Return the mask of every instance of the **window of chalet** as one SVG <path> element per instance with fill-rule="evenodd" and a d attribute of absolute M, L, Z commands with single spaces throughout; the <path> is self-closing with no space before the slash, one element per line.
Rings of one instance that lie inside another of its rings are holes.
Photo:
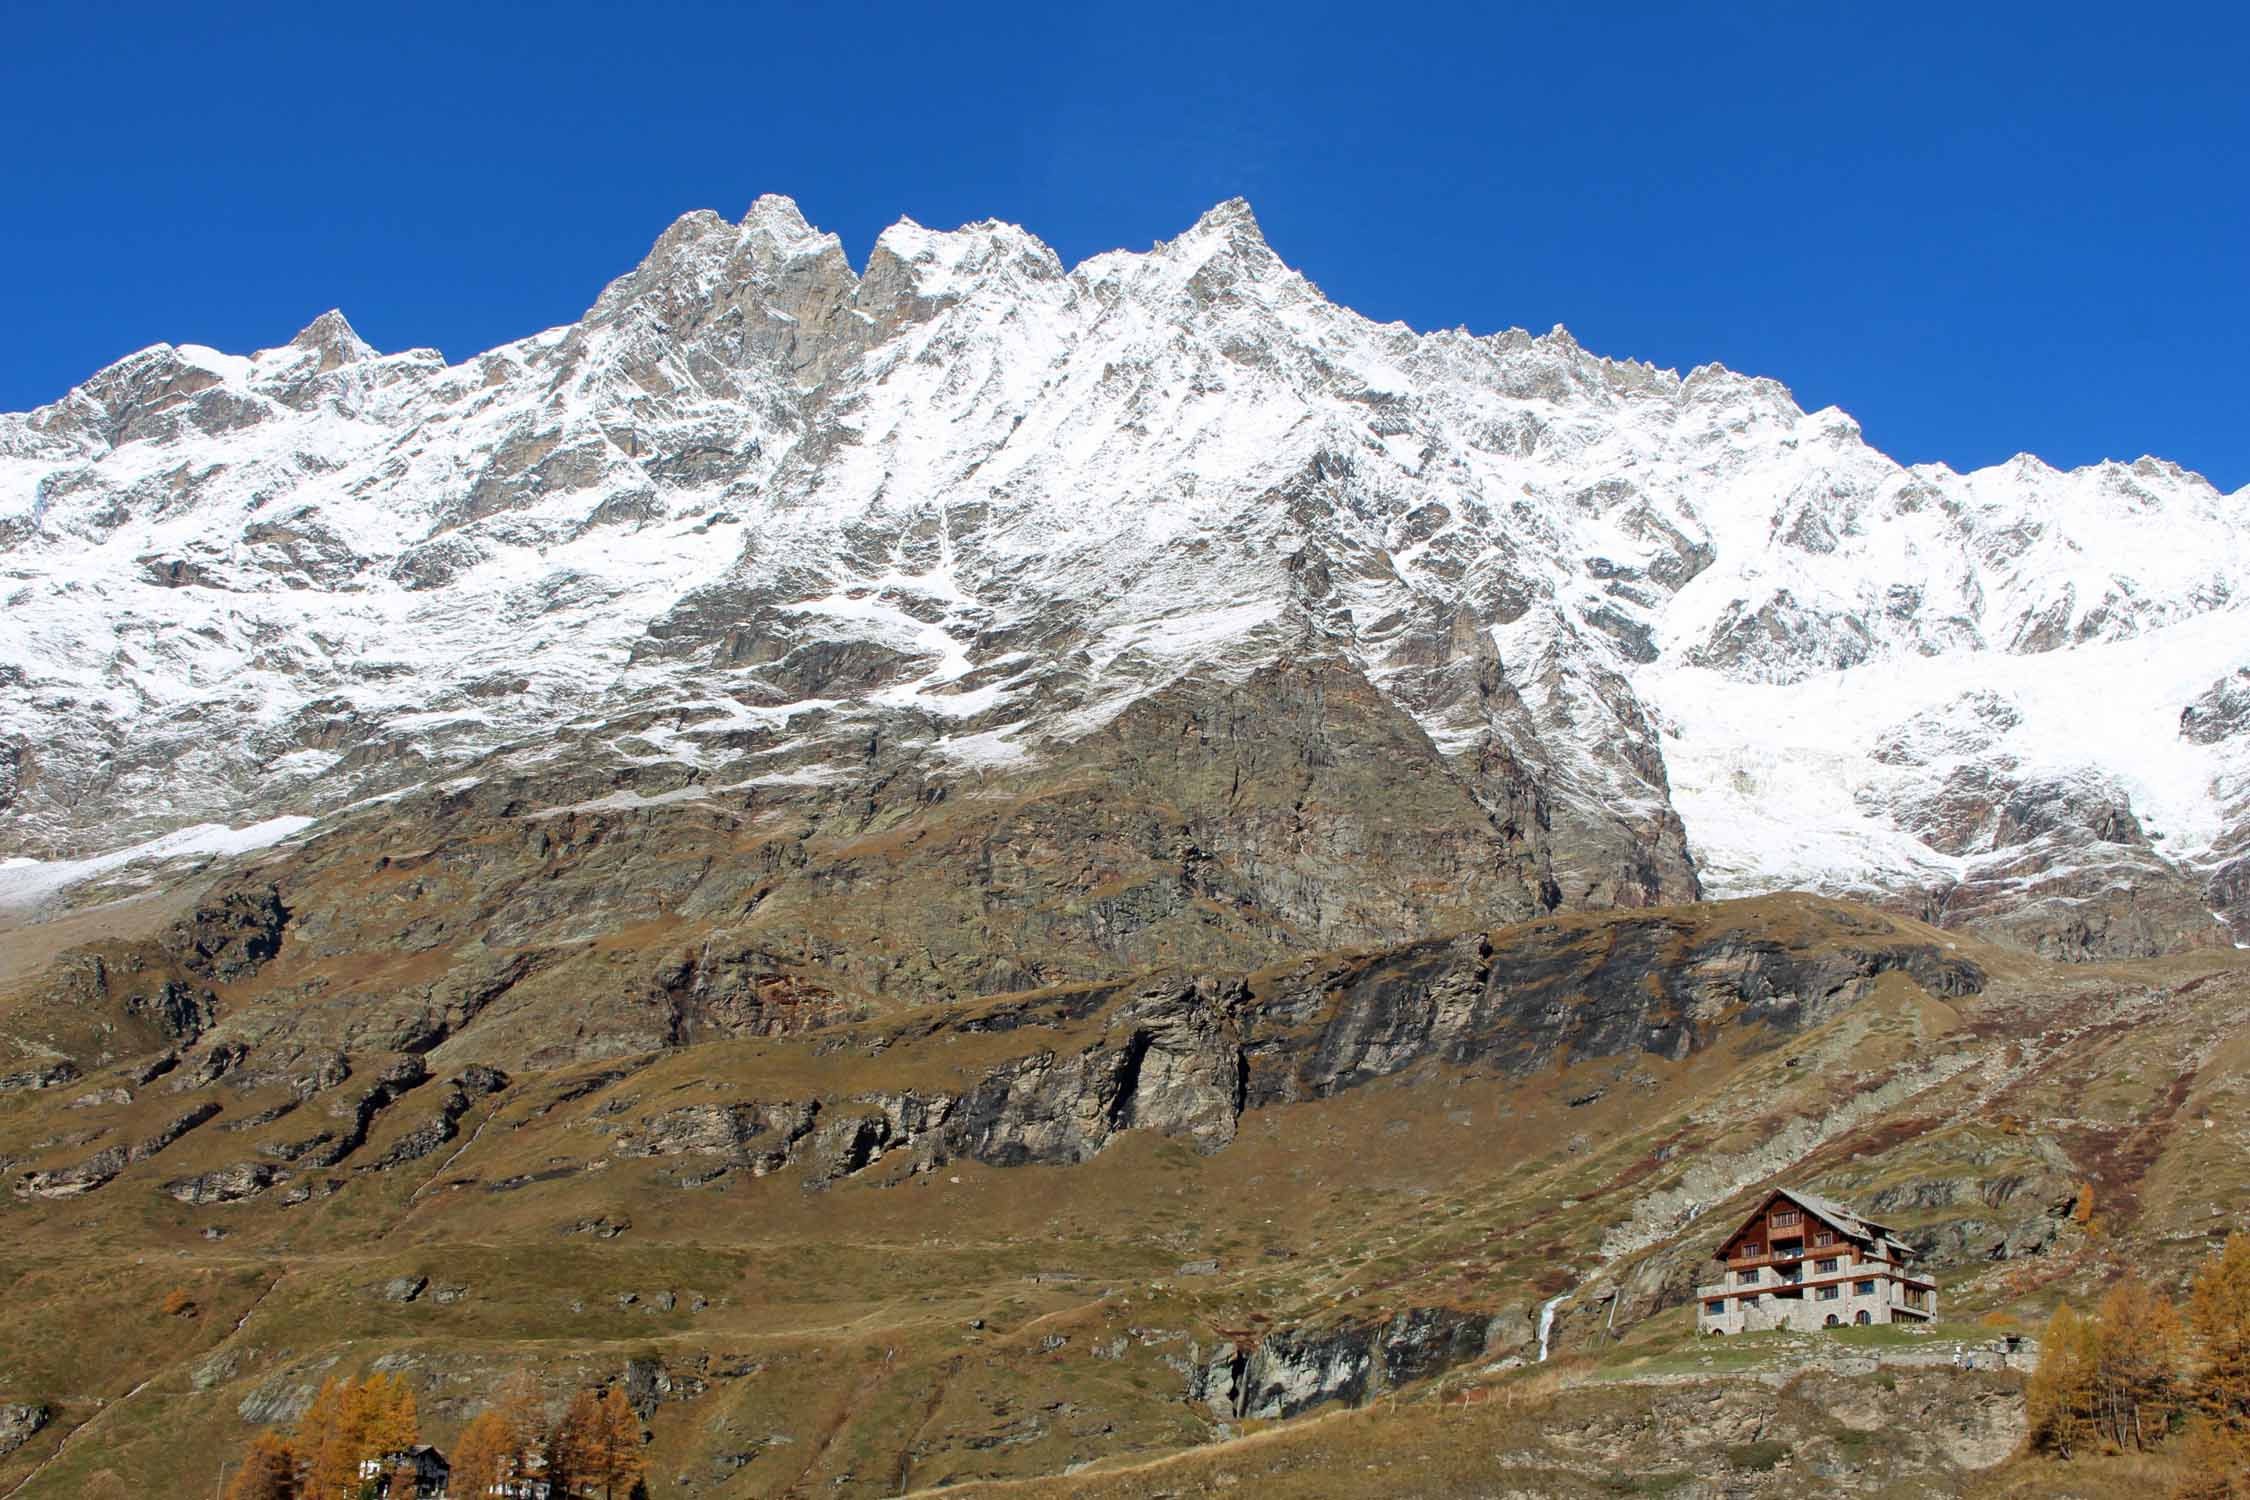
<path fill-rule="evenodd" d="M 1819 1246 L 1829 1246 L 1834 1244 L 1835 1238 L 1833 1231 L 1823 1229 L 1816 1232 L 1814 1238 L 1814 1245 Z"/>
<path fill-rule="evenodd" d="M 1820 1273 L 1832 1273 L 1840 1269 L 1840 1260 L 1834 1256 L 1816 1261 L 1816 1271 Z"/>
<path fill-rule="evenodd" d="M 1739 1251 L 1739 1258 L 1747 1259 L 1757 1257 L 1761 1252 L 1761 1244 L 1754 1242 L 1744 1242 Z"/>
<path fill-rule="evenodd" d="M 1707 1300 L 1706 1307 L 1707 1313 L 1716 1316 L 1724 1315 L 1725 1309 L 1725 1303 L 1723 1299 Z"/>
<path fill-rule="evenodd" d="M 1771 1218 L 1771 1224 L 1777 1228 L 1784 1228 L 1796 1225 L 1801 1222 L 1801 1214 L 1795 1209 L 1783 1209 L 1775 1212 Z"/>
<path fill-rule="evenodd" d="M 1871 1279 L 1854 1282 L 1854 1296 L 1870 1296 L 1875 1294 L 1877 1283 Z"/>
<path fill-rule="evenodd" d="M 1839 1298 L 1841 1287 L 1836 1284 L 1830 1284 L 1818 1288 L 1818 1300 L 1835 1300 Z"/>
<path fill-rule="evenodd" d="M 1738 1284 L 1747 1285 L 1755 1285 L 1759 1280 L 1759 1273 L 1755 1268 L 1742 1270 L 1737 1272 L 1737 1278 Z"/>

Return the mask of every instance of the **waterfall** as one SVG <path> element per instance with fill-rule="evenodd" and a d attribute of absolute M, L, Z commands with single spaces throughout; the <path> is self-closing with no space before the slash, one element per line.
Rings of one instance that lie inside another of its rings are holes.
<path fill-rule="evenodd" d="M 1539 1362 L 1545 1362 L 1549 1356 L 1551 1333 L 1556 1307 L 1570 1295 L 1566 1292 L 1551 1298 L 1542 1304 L 1538 1326 Z"/>

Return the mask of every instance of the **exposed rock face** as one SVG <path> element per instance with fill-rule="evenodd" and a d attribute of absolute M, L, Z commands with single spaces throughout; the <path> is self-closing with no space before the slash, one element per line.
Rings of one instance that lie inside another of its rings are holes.
<path fill-rule="evenodd" d="M 255 1196 L 288 1177 L 286 1172 L 264 1163 L 250 1162 L 166 1183 L 163 1190 L 181 1203 L 204 1205 L 238 1202 Z"/>
<path fill-rule="evenodd" d="M 252 974 L 278 951 L 289 915 L 273 886 L 238 887 L 213 904 L 204 906 L 169 930 L 162 943 L 167 952 L 190 973 L 206 979 L 235 980 Z"/>
<path fill-rule="evenodd" d="M 1838 411 L 1803 412 L 1780 386 L 1708 365 L 1683 376 L 1588 354 L 1567 333 L 1415 334 L 1337 309 L 1275 255 L 1240 202 L 1144 255 L 1102 255 L 1072 270 L 1012 225 L 888 229 L 860 272 L 785 199 L 763 198 L 739 222 L 688 214 L 574 323 L 448 366 L 432 351 L 378 354 L 329 311 L 287 345 L 246 358 L 159 344 L 32 413 L 0 418 L 0 537 L 19 580 L 0 625 L 0 828 L 10 847 L 59 858 L 146 839 L 101 870 L 270 842 L 365 798 L 421 786 L 469 817 L 427 881 L 496 891 L 559 851 L 656 910 L 714 918 L 634 979 L 640 1036 L 773 1034 L 862 1012 L 871 997 L 986 994 L 1161 962 L 1244 967 L 1308 948 L 1393 944 L 1534 914 L 1801 886 L 1866 895 L 2060 955 L 2126 954 L 2230 939 L 2196 904 L 2239 913 L 2250 743 L 2232 731 L 2241 634 L 2229 621 L 2250 555 L 2239 499 L 2156 459 L 2057 473 L 2027 458 L 1970 475 L 1893 465 Z M 177 934 L 173 960 L 191 996 L 347 926 L 286 870 L 234 890 Z M 486 919 L 496 948 L 551 947 L 559 928 L 616 930 L 648 916 L 521 884 Z M 494 975 L 459 973 L 382 1017 L 397 1033 L 446 1031 Z M 726 819 L 788 825 L 751 879 L 696 866 Z M 0 902 L 42 904 L 77 876 L 58 865 L 0 876 Z M 873 913 L 908 920 L 910 942 L 873 942 Z M 253 823 L 239 838 L 182 824 Z"/>
<path fill-rule="evenodd" d="M 76 1065 L 66 1060 L 58 1060 L 0 1075 L 0 1093 L 48 1089 L 76 1081 L 81 1075 Z"/>
<path fill-rule="evenodd" d="M 506 1075 L 496 1069 L 479 1065 L 468 1069 L 449 1082 L 445 1094 L 434 1114 L 399 1138 L 374 1165 L 378 1168 L 395 1167 L 431 1154 L 458 1134 L 458 1122 L 473 1108 L 477 1100 L 501 1091 L 508 1085 Z"/>
<path fill-rule="evenodd" d="M 1434 1375 L 1480 1356 L 1489 1344 L 1491 1315 L 1443 1308 L 1413 1308 L 1384 1323 L 1343 1325 L 1319 1331 L 1289 1330 L 1268 1334 L 1245 1348 L 1223 1343 L 1189 1379 L 1187 1398 L 1202 1403 L 1217 1417 L 1272 1419 L 1293 1416 L 1331 1400 L 1360 1404 L 1385 1390 Z"/>
<path fill-rule="evenodd" d="M 2214 745 L 2240 736 L 2250 728 L 2250 667 L 2243 667 L 2216 681 L 2180 711 L 2179 732 L 2184 739 L 2199 745 Z"/>
<path fill-rule="evenodd" d="M 0 1457 L 4 1457 L 22 1446 L 47 1425 L 52 1416 L 49 1408 L 42 1403 L 0 1403 Z"/>
<path fill-rule="evenodd" d="M 1682 1058 L 1726 1025 L 1758 1020 L 1787 1029 L 1813 1024 L 1862 994 L 1883 972 L 1903 971 L 1935 995 L 1964 995 L 1981 989 L 1985 978 L 1975 965 L 1926 944 L 1900 944 L 1871 929 L 1860 944 L 1831 928 L 1840 945 L 1795 949 L 1768 936 L 1700 938 L 1688 922 L 1655 915 L 1592 928 L 1559 919 L 1510 930 L 1502 950 L 1489 937 L 1413 945 L 1367 961 L 1342 980 L 1335 1009 L 1312 1038 L 1283 1029 L 1311 1018 L 1325 974 L 1303 989 L 1286 985 L 1259 1007 L 1276 1032 L 1274 1040 L 1254 1048 L 1253 1100 L 1318 1097 L 1431 1057 L 1527 1076 L 1565 1057 L 1620 1056 L 1642 1051 Z"/>
<path fill-rule="evenodd" d="M 1246 975 L 1160 973 L 1104 984 L 1080 984 L 839 1028 L 814 1049 L 923 1050 L 951 1039 L 1005 1038 L 1005 1051 L 954 1087 L 886 1087 L 808 1097 L 716 1097 L 630 1112 L 608 1107 L 586 1120 L 603 1156 L 674 1161 L 681 1186 L 792 1169 L 807 1190 L 825 1188 L 884 1165 L 878 1180 L 895 1181 L 958 1159 L 1005 1167 L 1084 1163 L 1124 1131 L 1152 1130 L 1208 1155 L 1234 1142 L 1246 1112 L 1340 1093 L 1433 1066 L 1525 1080 L 1588 1059 L 1652 1056 L 1678 1061 L 1745 1025 L 1785 1034 L 1823 1023 L 1897 973 L 1937 998 L 1971 996 L 1985 984 L 1979 967 L 1916 929 L 1832 903 L 1795 898 L 1734 908 L 1691 907 L 1600 918 L 1553 916 L 1473 936 L 1307 960 Z M 332 1192 L 343 1179 L 311 1175 L 339 1167 L 378 1172 L 426 1159 L 455 1138 L 472 1108 L 509 1088 L 508 1075 L 488 1063 L 463 1066 L 433 1095 L 428 1054 L 349 1056 L 306 1034 L 307 1010 L 278 1018 L 265 1002 L 228 1017 L 185 1065 L 139 1071 L 204 1096 L 147 1139 L 21 1173 L 16 1195 L 43 1200 L 92 1193 L 222 1111 L 219 1087 L 269 1099 L 220 1128 L 259 1134 L 254 1158 L 195 1170 L 162 1183 L 162 1191 L 186 1204 L 239 1203 L 285 1185 L 288 1203 Z M 518 1058 L 548 1053 L 537 1027 L 586 1024 L 584 1010 L 522 1010 L 501 1021 L 474 1016 L 446 1046 Z M 530 1120 L 633 1074 L 646 1055 L 526 1102 Z M 379 1151 L 365 1150 L 378 1125 L 410 1098 L 432 1099 L 425 1113 L 384 1130 Z M 486 1184 L 496 1193 L 571 1174 L 566 1164 Z M 123 1089 L 90 1098 L 100 1105 L 133 1102 Z"/>
<path fill-rule="evenodd" d="M 220 1114 L 223 1106 L 215 1100 L 203 1100 L 170 1120 L 150 1136 L 134 1144 L 108 1147 L 72 1167 L 24 1173 L 12 1190 L 20 1198 L 48 1199 L 74 1197 L 96 1190 L 122 1173 L 128 1166 L 155 1157 L 187 1133 Z"/>
<path fill-rule="evenodd" d="M 1199 987 L 1180 994 L 1152 994 L 1129 1001 L 1111 1021 L 1105 1046 L 1070 1058 L 1043 1052 L 995 1071 L 964 1099 L 948 1136 L 961 1153 L 996 1165 L 1084 1161 L 1120 1129 L 1151 1128 L 1188 1140 L 1208 1152 L 1230 1143 L 1246 1100 L 1247 1064 L 1226 991 Z"/>
<path fill-rule="evenodd" d="M 340 1122 L 293 1141 L 270 1143 L 264 1148 L 272 1157 L 308 1168 L 335 1166 L 360 1148 L 377 1118 L 402 1096 L 428 1080 L 428 1067 L 419 1057 L 409 1056 L 387 1066 L 368 1087 L 330 1105 L 330 1114 Z"/>
<path fill-rule="evenodd" d="M 709 1158 L 758 1176 L 806 1162 L 808 1187 L 844 1179 L 896 1151 L 918 1171 L 958 1157 L 1003 1167 L 1083 1163 L 1124 1130 L 1152 1129 L 1208 1154 L 1233 1142 L 1245 1110 L 1325 1097 L 1434 1062 L 1524 1079 L 1568 1060 L 1652 1054 L 1679 1060 L 1732 1027 L 1759 1024 L 1784 1032 L 1819 1024 L 1896 971 L 1938 996 L 1966 997 L 1985 984 L 1975 964 L 1835 907 L 1810 904 L 1796 938 L 1711 929 L 1672 912 L 1594 922 L 1555 918 L 1483 936 L 1310 964 L 1257 976 L 1097 986 L 1041 994 L 903 1026 L 895 1037 L 920 1045 L 951 1032 L 1019 1034 L 1029 1046 L 1047 1029 L 1100 1019 L 1099 1038 L 1073 1052 L 1044 1047 L 995 1065 L 959 1095 L 905 1091 L 844 1099 L 686 1104 L 626 1123 L 596 1122 L 619 1156 Z"/>
<path fill-rule="evenodd" d="M 793 1149 L 811 1135 L 821 1106 L 816 1101 L 799 1104 L 715 1104 L 682 1106 L 641 1122 L 639 1128 L 618 1138 L 614 1148 L 619 1155 L 646 1157 L 699 1156 L 719 1158 L 724 1165 L 744 1167 L 758 1176 L 777 1169 L 792 1159 Z"/>

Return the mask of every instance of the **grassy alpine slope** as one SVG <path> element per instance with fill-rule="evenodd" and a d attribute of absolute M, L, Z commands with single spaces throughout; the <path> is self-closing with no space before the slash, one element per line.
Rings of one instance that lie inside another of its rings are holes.
<path fill-rule="evenodd" d="M 119 972 L 171 973 L 203 947 L 118 940 L 72 1010 L 39 985 L 18 990 L 8 1029 L 80 1060 L 74 1082 L 0 1095 L 10 1269 L 0 1319 L 0 1402 L 44 1406 L 52 1419 L 0 1463 L 0 1492 L 37 1497 L 193 1491 L 261 1425 L 292 1421 L 325 1374 L 396 1370 L 417 1385 L 425 1437 L 444 1446 L 511 1369 L 532 1367 L 554 1392 L 621 1378 L 649 1423 L 655 1493 L 888 1495 L 977 1481 L 996 1493 L 1657 1493 L 1709 1472 L 1758 1494 L 1819 1474 L 1868 1493 L 1976 1492 L 2021 1437 L 2018 1377 L 1774 1337 L 1718 1348 L 1694 1340 L 1688 1295 L 1714 1238 L 1764 1184 L 1792 1181 L 1884 1214 L 1930 1251 L 1955 1336 L 1982 1340 L 2132 1266 L 2177 1279 L 2250 1207 L 2244 1103 L 2250 970 L 2228 955 L 2064 968 L 1840 902 L 1779 898 L 1535 920 L 1476 934 L 1217 974 L 1182 968 L 534 1067 L 520 1035 L 476 1017 L 424 1053 L 306 1046 L 288 1019 L 318 1006 L 320 954 L 299 933 L 209 985 L 214 1010 L 257 1041 L 214 1073 L 223 1025 L 150 1078 L 162 1009 Z M 1538 1305 L 1560 1294 L 1553 1362 L 1533 1370 Z M 83 1189 L 84 1165 L 119 1144 L 127 1160 Z M 1650 1439 L 1650 1425 L 1699 1435 L 1688 1447 Z"/>

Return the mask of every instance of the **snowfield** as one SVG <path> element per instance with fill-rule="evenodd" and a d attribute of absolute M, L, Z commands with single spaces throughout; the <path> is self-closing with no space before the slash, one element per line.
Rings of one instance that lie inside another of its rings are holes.
<path fill-rule="evenodd" d="M 2028 456 L 1972 473 L 1892 463 L 1836 408 L 1804 413 L 1779 383 L 1705 365 L 1685 375 L 1587 353 L 1567 332 L 1419 333 L 1335 307 L 1267 247 L 1246 204 L 1222 204 L 1173 241 L 1069 268 L 1017 226 L 891 227 L 859 270 L 785 198 L 764 197 L 739 221 L 688 214 L 578 321 L 451 364 L 432 350 L 379 354 L 329 312 L 286 347 L 247 355 L 155 344 L 35 412 L 0 417 L 0 847 L 0 900 L 24 901 L 122 861 L 297 834 L 314 817 L 574 736 L 746 785 L 725 767 L 745 736 L 816 745 L 906 738 L 966 772 L 1001 774 L 1178 680 L 1322 654 L 1347 658 L 1453 756 L 1498 743 L 1538 775 L 1552 805 L 1591 817 L 1680 815 L 1708 892 L 1794 887 L 1938 900 L 1963 882 L 2177 879 L 2250 938 L 2233 865 L 2250 851 L 2250 758 L 2232 682 L 2250 660 L 2236 593 L 2250 574 L 2250 497 L 2153 458 L 2060 472 Z M 811 786 L 830 771 L 763 771 Z"/>

